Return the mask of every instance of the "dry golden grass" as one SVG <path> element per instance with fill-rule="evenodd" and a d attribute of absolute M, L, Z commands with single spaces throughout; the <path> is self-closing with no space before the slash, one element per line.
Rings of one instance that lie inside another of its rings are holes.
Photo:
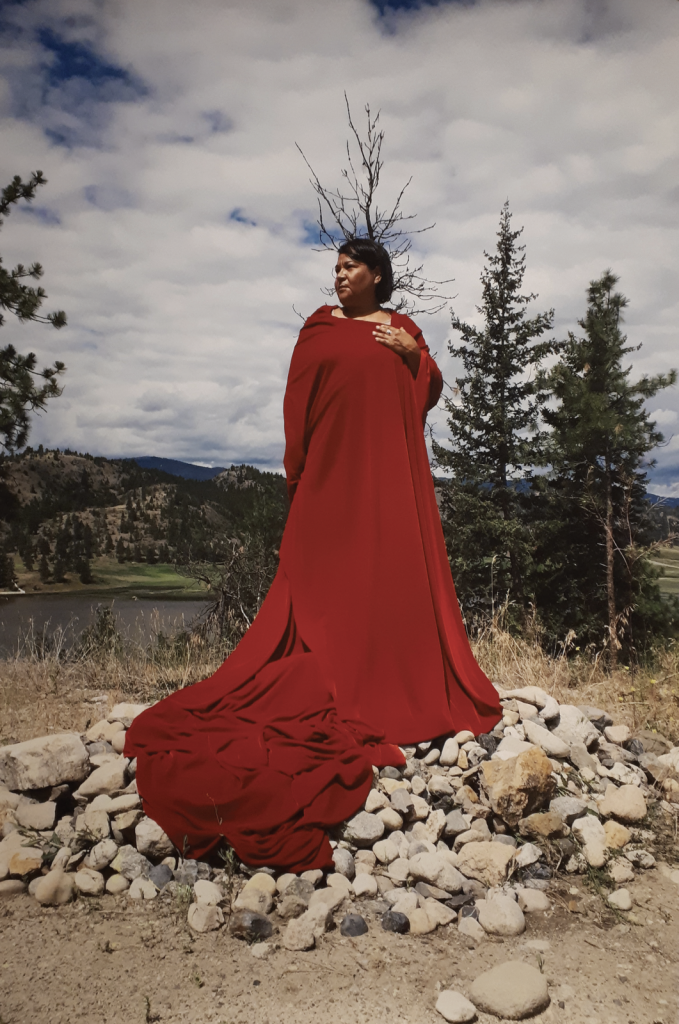
<path fill-rule="evenodd" d="M 638 729 L 646 728 L 655 729 L 670 739 L 679 740 L 679 644 L 658 650 L 648 664 L 608 670 L 604 657 L 590 653 L 571 653 L 555 657 L 546 653 L 537 642 L 529 642 L 515 637 L 500 628 L 492 627 L 481 633 L 471 644 L 478 661 L 491 679 L 508 689 L 529 685 L 539 686 L 562 703 L 579 705 L 589 704 L 609 712 L 617 722 Z"/>
<path fill-rule="evenodd" d="M 158 643 L 158 637 L 147 648 L 126 642 L 102 645 L 88 652 L 67 656 L 56 638 L 48 650 L 27 642 L 14 658 L 0 662 L 0 745 L 60 731 L 82 731 L 106 714 L 112 705 L 121 700 L 151 702 L 212 674 L 222 662 L 227 648 L 184 636 L 181 643 Z M 496 626 L 485 631 L 473 641 L 474 653 L 490 678 L 506 688 L 535 684 L 555 696 L 561 703 L 594 705 L 612 713 L 616 721 L 637 728 L 655 728 L 672 740 L 679 741 L 679 651 L 675 646 L 659 652 L 650 666 L 608 671 L 602 658 L 587 654 L 554 657 L 545 653 L 538 643 L 515 638 Z"/>

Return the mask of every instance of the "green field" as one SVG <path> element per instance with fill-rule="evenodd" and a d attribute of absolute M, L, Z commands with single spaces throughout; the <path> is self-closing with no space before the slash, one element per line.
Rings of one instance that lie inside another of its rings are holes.
<path fill-rule="evenodd" d="M 661 547 L 656 550 L 651 562 L 658 568 L 661 574 L 658 581 L 662 594 L 679 596 L 679 548 L 673 547 Z"/>
<path fill-rule="evenodd" d="M 97 594 L 112 594 L 176 598 L 198 597 L 206 594 L 203 586 L 178 574 L 171 565 L 163 564 L 152 565 L 128 562 L 120 564 L 117 560 L 105 557 L 92 559 L 91 570 L 94 582 L 90 584 L 81 584 L 76 573 L 68 572 L 66 582 L 59 584 L 41 582 L 37 572 L 27 573 L 18 555 L 14 560 L 20 588 L 29 593 L 58 594 L 66 593 Z"/>

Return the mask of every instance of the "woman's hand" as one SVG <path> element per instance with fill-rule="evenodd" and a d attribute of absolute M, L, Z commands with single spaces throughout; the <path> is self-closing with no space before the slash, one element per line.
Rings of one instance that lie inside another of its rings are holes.
<path fill-rule="evenodd" d="M 420 361 L 420 349 L 414 338 L 404 329 L 382 324 L 378 324 L 373 332 L 374 337 L 382 344 L 390 348 L 405 360 L 414 378 L 417 377 Z"/>

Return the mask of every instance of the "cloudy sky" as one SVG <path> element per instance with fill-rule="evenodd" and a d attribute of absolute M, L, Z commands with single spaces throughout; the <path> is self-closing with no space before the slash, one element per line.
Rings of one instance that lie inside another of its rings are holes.
<path fill-rule="evenodd" d="M 555 308 L 557 336 L 563 337 L 583 313 L 587 283 L 611 266 L 629 300 L 627 334 L 635 346 L 634 373 L 655 373 L 679 364 L 679 271 L 677 229 L 679 202 L 679 4 L 672 0 L 444 0 L 437 4 L 376 0 L 7 0 L 0 3 L 0 180 L 41 168 L 49 180 L 31 209 L 13 211 L 2 232 L 4 262 L 41 260 L 49 308 L 65 308 L 70 324 L 60 332 L 37 325 L 6 325 L 1 338 L 48 361 L 59 357 L 68 365 L 64 394 L 36 421 L 30 441 L 107 455 L 159 455 L 218 465 L 244 461 L 279 469 L 283 450 L 282 400 L 288 363 L 300 322 L 292 306 L 306 315 L 325 300 L 320 288 L 331 281 L 332 258 L 313 250 L 314 198 L 296 141 L 328 184 L 338 182 L 346 133 L 344 89 L 358 117 L 365 102 L 380 110 L 385 135 L 385 199 L 412 174 L 406 209 L 436 228 L 416 238 L 418 254 L 432 278 L 453 278 L 454 309 L 461 317 L 474 318 L 484 249 L 492 247 L 502 202 L 509 197 L 515 226 L 525 226 L 528 289 L 540 294 L 534 309 Z M 653 476 L 654 490 L 679 493 L 679 388 L 663 392 L 649 406 L 668 438 Z M 455 367 L 447 352 L 449 312 L 419 318 L 447 380 L 454 381 Z M 432 417 L 436 436 L 445 439 L 445 413 Z"/>

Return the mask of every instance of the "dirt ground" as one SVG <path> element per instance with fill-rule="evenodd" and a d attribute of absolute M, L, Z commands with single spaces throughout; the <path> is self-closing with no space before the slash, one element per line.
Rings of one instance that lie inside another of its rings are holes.
<path fill-rule="evenodd" d="M 450 987 L 469 995 L 470 984 L 484 969 L 517 958 L 540 968 L 549 980 L 551 1007 L 532 1020 L 554 1024 L 674 1024 L 679 1021 L 679 886 L 653 869 L 629 885 L 635 905 L 631 914 L 614 916 L 579 876 L 559 882 L 551 892 L 555 908 L 547 915 L 527 915 L 527 932 L 517 939 L 489 939 L 473 949 L 454 924 L 425 937 L 401 936 L 382 932 L 374 904 L 357 901 L 353 907 L 368 919 L 370 933 L 357 939 L 342 938 L 338 928 L 328 933 L 313 952 L 292 953 L 280 947 L 264 960 L 255 957 L 252 947 L 222 931 L 193 936 L 186 923 L 186 907 L 167 895 L 147 904 L 114 896 L 81 900 L 63 908 L 42 908 L 26 894 L 0 902 L 0 1024 L 185 1024 L 395 1024 L 443 1024 L 434 1007 L 439 990 Z M 480 1024 L 497 1024 L 498 1018 L 478 1014 Z"/>

